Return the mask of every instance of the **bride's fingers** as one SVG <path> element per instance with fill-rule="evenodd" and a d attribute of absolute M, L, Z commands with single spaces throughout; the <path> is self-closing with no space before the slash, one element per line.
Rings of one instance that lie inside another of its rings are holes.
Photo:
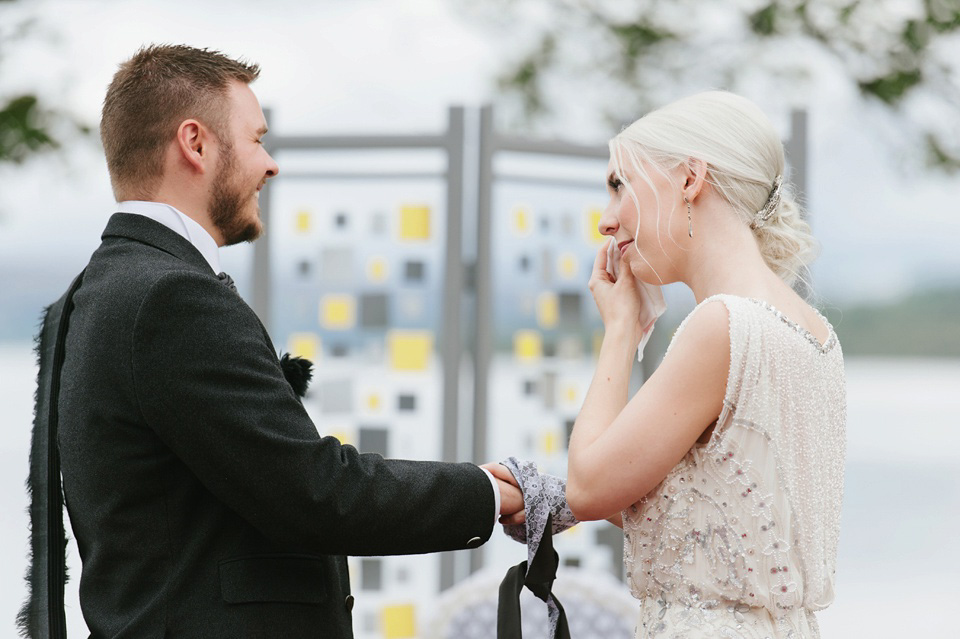
<path fill-rule="evenodd" d="M 613 238 L 609 238 L 607 242 L 604 242 L 598 251 L 595 260 L 593 268 L 594 274 L 598 271 L 606 272 L 607 266 L 607 254 L 611 242 L 613 242 Z"/>

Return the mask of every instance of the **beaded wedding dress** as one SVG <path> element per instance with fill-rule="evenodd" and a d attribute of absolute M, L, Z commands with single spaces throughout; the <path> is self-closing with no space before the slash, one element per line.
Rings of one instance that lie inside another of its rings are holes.
<path fill-rule="evenodd" d="M 832 601 L 842 495 L 845 446 L 845 382 L 842 352 L 832 327 L 824 344 L 764 301 L 719 294 L 701 302 L 723 302 L 729 313 L 731 363 L 722 412 L 707 443 L 695 445 L 655 490 L 623 512 L 626 576 L 633 595 L 642 602 L 637 638 L 799 639 L 820 637 L 813 612 L 827 607 Z M 673 339 L 682 333 L 687 317 Z"/>

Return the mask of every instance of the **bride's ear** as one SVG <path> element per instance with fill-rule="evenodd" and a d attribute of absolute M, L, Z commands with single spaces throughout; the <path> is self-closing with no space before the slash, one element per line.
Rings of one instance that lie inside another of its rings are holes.
<path fill-rule="evenodd" d="M 692 203 L 700 194 L 706 182 L 707 165 L 705 161 L 695 158 L 688 158 L 682 165 L 682 174 L 683 182 L 682 193 L 685 199 Z"/>

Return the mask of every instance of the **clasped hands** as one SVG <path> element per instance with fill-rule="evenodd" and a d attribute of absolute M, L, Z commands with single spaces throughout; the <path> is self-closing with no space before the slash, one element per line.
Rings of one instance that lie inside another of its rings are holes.
<path fill-rule="evenodd" d="M 501 500 L 500 505 L 500 523 L 506 525 L 525 524 L 525 514 L 523 496 L 518 483 L 511 472 L 504 466 L 498 463 L 491 462 L 480 466 L 490 472 L 496 480 L 500 491 Z"/>

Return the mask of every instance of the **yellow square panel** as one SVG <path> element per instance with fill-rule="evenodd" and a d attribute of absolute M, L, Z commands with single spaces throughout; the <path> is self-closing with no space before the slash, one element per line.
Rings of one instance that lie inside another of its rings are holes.
<path fill-rule="evenodd" d="M 597 330 L 593 332 L 592 341 L 592 346 L 594 358 L 598 357 L 602 345 L 604 334 L 603 330 Z"/>
<path fill-rule="evenodd" d="M 382 622 L 384 637 L 387 639 L 406 639 L 416 637 L 415 626 L 415 607 L 411 604 L 403 604 L 397 605 L 384 606 L 382 610 Z"/>
<path fill-rule="evenodd" d="M 387 345 L 391 369 L 408 371 L 423 370 L 427 368 L 431 351 L 433 347 L 433 334 L 428 331 L 417 331 L 396 330 L 388 332 Z"/>
<path fill-rule="evenodd" d="M 305 233 L 309 231 L 311 223 L 311 214 L 309 211 L 301 210 L 296 213 L 295 220 L 295 228 L 298 233 Z"/>
<path fill-rule="evenodd" d="M 374 257 L 369 260 L 367 267 L 368 278 L 372 281 L 377 282 L 383 281 L 387 275 L 387 264 L 385 259 L 381 257 Z"/>
<path fill-rule="evenodd" d="M 545 454 L 554 454 L 557 450 L 557 438 L 556 434 L 552 432 L 549 432 L 544 434 L 542 441 L 543 450 Z"/>
<path fill-rule="evenodd" d="M 423 205 L 402 205 L 400 211 L 400 239 L 405 240 L 425 240 L 430 238 L 430 207 Z"/>
<path fill-rule="evenodd" d="M 572 404 L 576 403 L 578 396 L 578 389 L 574 386 L 567 386 L 564 391 L 564 398 L 568 403 Z"/>
<path fill-rule="evenodd" d="M 374 412 L 379 410 L 381 405 L 381 401 L 379 395 L 372 393 L 366 397 L 366 405 L 369 410 Z"/>
<path fill-rule="evenodd" d="M 599 232 L 599 223 L 603 213 L 603 210 L 598 208 L 591 208 L 588 212 L 588 224 L 586 230 L 587 237 L 590 242 L 594 244 L 600 244 L 607 238 Z"/>
<path fill-rule="evenodd" d="M 333 330 L 344 330 L 352 328 L 356 321 L 356 301 L 353 296 L 345 295 L 327 295 L 320 299 L 320 322 L 323 327 Z"/>
<path fill-rule="evenodd" d="M 293 357 L 302 357 L 313 361 L 317 361 L 317 356 L 320 352 L 320 339 L 315 333 L 294 333 L 289 336 L 287 350 Z"/>
<path fill-rule="evenodd" d="M 558 320 L 559 311 L 557 294 L 549 292 L 544 292 L 539 295 L 537 302 L 537 321 L 541 328 L 548 329 L 556 327 Z"/>
<path fill-rule="evenodd" d="M 514 354 L 517 359 L 525 361 L 534 360 L 540 358 L 542 353 L 542 339 L 539 332 L 531 330 L 519 330 L 514 335 Z"/>
<path fill-rule="evenodd" d="M 525 235 L 529 233 L 531 224 L 531 216 L 528 210 L 522 207 L 518 207 L 513 214 L 513 227 L 516 234 L 521 235 Z"/>
<path fill-rule="evenodd" d="M 566 279 L 571 279 L 576 276 L 577 268 L 577 261 L 576 256 L 571 253 L 563 253 L 558 260 L 558 271 L 561 276 Z"/>

